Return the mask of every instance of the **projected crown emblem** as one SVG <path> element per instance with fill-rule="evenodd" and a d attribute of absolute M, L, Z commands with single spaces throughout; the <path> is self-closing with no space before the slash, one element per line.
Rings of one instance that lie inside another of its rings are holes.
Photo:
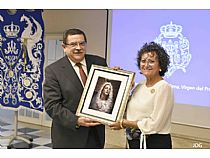
<path fill-rule="evenodd" d="M 170 24 L 160 26 L 160 33 L 159 35 L 154 41 L 162 45 L 165 49 L 170 57 L 170 64 L 168 70 L 165 75 L 168 79 L 176 70 L 180 69 L 184 72 L 186 72 L 186 68 L 187 68 L 190 62 L 192 57 L 190 53 L 190 42 L 187 38 L 183 36 L 182 32 L 182 28 L 184 28 L 180 25 L 173 24 L 171 20 Z"/>
<path fill-rule="evenodd" d="M 20 30 L 20 27 L 18 25 L 14 25 L 12 21 L 10 25 L 5 25 L 3 29 L 6 35 L 6 37 L 10 38 L 14 38 L 17 37 Z"/>
<path fill-rule="evenodd" d="M 160 31 L 164 36 L 166 38 L 176 38 L 182 31 L 182 26 L 171 23 L 173 22 L 171 20 L 170 24 L 162 26 L 161 25 Z"/>

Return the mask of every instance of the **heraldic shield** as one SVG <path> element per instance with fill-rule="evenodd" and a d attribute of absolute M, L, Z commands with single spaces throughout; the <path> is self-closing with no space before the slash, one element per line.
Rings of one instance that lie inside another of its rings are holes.
<path fill-rule="evenodd" d="M 44 55 L 44 23 L 42 17 L 42 10 L 15 10 L 15 12 L 11 12 L 8 10 L 0 10 L 0 97 L 0 105 L 9 108 L 17 108 L 21 106 L 41 111 L 43 111 L 43 106 L 42 87 L 43 77 Z"/>
<path fill-rule="evenodd" d="M 190 41 L 182 34 L 183 26 L 175 24 L 171 21 L 169 22 L 171 23 L 161 26 L 160 29 L 160 33 L 159 35 L 154 41 L 162 45 L 167 51 L 170 57 L 170 64 L 168 70 L 165 75 L 168 78 L 173 75 L 173 74 L 176 70 L 180 69 L 184 72 L 186 72 L 186 68 L 187 68 L 191 60 L 192 56 L 190 53 Z"/>

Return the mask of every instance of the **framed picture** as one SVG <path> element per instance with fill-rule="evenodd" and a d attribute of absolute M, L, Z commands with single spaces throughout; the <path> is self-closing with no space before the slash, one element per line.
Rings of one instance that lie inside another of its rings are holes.
<path fill-rule="evenodd" d="M 110 68 L 96 65 L 92 65 L 86 83 L 76 114 L 78 116 L 83 116 L 87 117 L 92 118 L 104 124 L 108 124 L 122 119 L 126 106 L 130 93 L 132 87 L 132 83 L 134 79 L 135 73 L 133 72 L 122 70 L 114 70 Z"/>

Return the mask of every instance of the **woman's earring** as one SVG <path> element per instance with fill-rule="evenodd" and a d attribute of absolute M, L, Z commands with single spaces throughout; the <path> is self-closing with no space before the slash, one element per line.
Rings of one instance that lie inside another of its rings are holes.
<path fill-rule="evenodd" d="M 163 70 L 159 69 L 160 72 Z"/>

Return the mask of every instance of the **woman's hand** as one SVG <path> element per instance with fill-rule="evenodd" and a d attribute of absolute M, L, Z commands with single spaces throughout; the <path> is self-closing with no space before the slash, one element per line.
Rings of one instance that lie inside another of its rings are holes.
<path fill-rule="evenodd" d="M 123 119 L 121 120 L 110 124 L 109 127 L 113 130 L 118 130 L 126 128 L 139 128 L 137 124 L 138 120 L 136 121 L 130 121 L 126 119 Z"/>
<path fill-rule="evenodd" d="M 122 129 L 120 126 L 120 122 L 118 121 L 113 123 L 112 123 L 108 126 L 113 130 L 118 130 Z"/>

